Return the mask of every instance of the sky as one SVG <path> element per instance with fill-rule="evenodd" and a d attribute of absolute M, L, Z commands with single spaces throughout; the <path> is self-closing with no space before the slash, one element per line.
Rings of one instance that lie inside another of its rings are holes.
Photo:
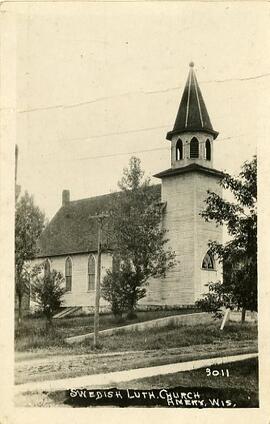
<path fill-rule="evenodd" d="M 50 220 L 61 205 L 62 189 L 69 189 L 72 200 L 108 193 L 117 190 L 117 183 L 131 156 L 138 156 L 147 177 L 170 167 L 170 142 L 166 140 L 166 133 L 172 129 L 188 73 L 190 60 L 195 63 L 195 71 L 213 127 L 220 134 L 214 143 L 214 167 L 235 174 L 239 172 L 241 164 L 256 154 L 258 142 L 265 142 L 265 126 L 269 112 L 264 99 L 270 88 L 269 35 L 269 4 L 261 2 L 259 8 L 252 2 L 121 2 L 49 3 L 23 3 L 16 6 L 16 139 L 19 147 L 18 182 L 23 189 L 34 195 L 35 202 Z M 152 183 L 161 182 L 153 177 Z"/>

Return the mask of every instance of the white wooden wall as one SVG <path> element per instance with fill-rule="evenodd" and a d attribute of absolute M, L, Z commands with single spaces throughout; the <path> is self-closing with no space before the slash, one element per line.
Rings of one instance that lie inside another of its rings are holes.
<path fill-rule="evenodd" d="M 76 254 L 74 255 L 70 255 L 72 262 L 72 288 L 71 292 L 65 293 L 63 300 L 63 306 L 93 306 L 95 303 L 95 291 L 88 291 L 88 254 Z M 65 261 L 68 256 L 58 256 L 56 257 L 50 257 L 51 269 L 55 269 L 65 275 Z M 104 276 L 107 269 L 111 268 L 112 264 L 112 258 L 110 254 L 104 252 L 101 259 L 101 281 Z M 107 303 L 101 297 L 101 305 L 106 305 Z M 33 263 L 40 263 L 45 259 L 41 260 L 36 259 Z M 98 255 L 94 254 L 96 260 Z M 96 264 L 97 267 L 97 261 Z"/>

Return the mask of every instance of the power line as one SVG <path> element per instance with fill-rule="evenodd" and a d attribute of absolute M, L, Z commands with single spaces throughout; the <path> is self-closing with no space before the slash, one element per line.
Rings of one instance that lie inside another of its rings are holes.
<path fill-rule="evenodd" d="M 95 159 L 113 157 L 118 156 L 122 156 L 131 154 L 142 153 L 150 152 L 164 150 L 170 150 L 167 148 L 154 148 L 152 149 L 148 149 L 136 151 L 126 152 L 117 153 L 106 155 L 93 156 L 83 157 L 75 159 L 76 160 L 82 160 Z"/>
<path fill-rule="evenodd" d="M 75 141 L 80 141 L 89 140 L 93 138 L 101 138 L 111 136 L 126 134 L 141 132 L 154 130 L 157 129 L 161 129 L 168 128 L 171 126 L 169 125 L 163 125 L 161 126 L 149 127 L 143 128 L 120 131 L 102 134 L 97 135 L 93 135 L 85 137 L 71 138 L 65 139 L 62 141 L 66 141 L 70 142 Z"/>
<path fill-rule="evenodd" d="M 108 133 L 97 135 L 92 135 L 85 137 L 77 137 L 71 138 L 61 139 L 59 140 L 65 143 L 66 142 L 83 141 L 90 140 L 94 138 L 101 138 L 118 135 L 129 134 L 133 133 L 150 131 L 158 129 L 166 129 L 170 128 L 170 127 L 169 123 L 168 125 L 164 125 L 152 127 L 150 127 L 135 129 L 120 131 Z M 56 139 L 51 142 L 57 142 L 57 139 Z"/>
<path fill-rule="evenodd" d="M 119 156 L 123 156 L 132 154 L 143 153 L 151 152 L 161 150 L 169 150 L 169 148 L 154 148 L 152 149 L 140 150 L 136 151 L 124 152 L 108 154 L 109 155 L 100 155 L 84 157 L 77 158 L 63 159 L 56 159 L 57 162 L 61 161 L 65 162 L 69 161 L 75 161 L 92 160 L 97 159 L 114 157 Z M 49 159 L 45 161 L 49 162 L 51 160 Z"/>
<path fill-rule="evenodd" d="M 166 124 L 168 125 L 164 125 L 152 127 L 147 127 L 143 128 L 126 130 L 122 131 L 118 131 L 109 133 L 99 134 L 90 135 L 85 137 L 78 137 L 68 138 L 62 139 L 62 141 L 67 142 L 84 141 L 97 138 L 101 138 L 119 135 L 135 133 L 140 132 L 150 131 L 158 129 L 169 129 L 171 126 L 171 124 Z"/>
<path fill-rule="evenodd" d="M 129 155 L 134 154 L 151 152 L 158 151 L 166 150 L 168 151 L 170 150 L 170 146 L 166 147 L 164 147 L 148 149 L 133 151 L 125 152 L 114 153 L 105 155 L 87 156 L 76 158 L 64 159 L 60 159 L 56 158 L 55 161 L 59 162 L 63 162 L 91 160 L 106 158 L 121 156 Z M 220 139 L 217 141 L 222 141 L 243 137 L 247 135 L 248 134 L 240 134 L 240 135 L 226 137 L 226 138 Z M 48 162 L 52 160 L 50 159 L 46 159 L 48 160 L 42 158 L 43 161 Z M 200 144 L 204 144 L 203 140 L 202 142 L 201 140 Z M 54 156 L 56 155 L 51 155 Z"/>
<path fill-rule="evenodd" d="M 135 94 L 142 94 L 149 95 L 168 92 L 176 90 L 180 90 L 183 86 L 174 86 L 176 87 L 171 87 L 164 89 L 150 91 L 140 90 L 142 91 L 137 91 L 122 93 L 112 96 L 105 96 L 101 97 L 91 100 L 82 101 L 77 103 L 73 103 L 64 105 L 60 104 L 58 105 L 44 106 L 28 109 L 19 110 L 17 113 L 21 114 L 28 113 L 43 111 L 54 109 L 66 109 L 79 107 L 98 102 L 106 101 L 114 98 L 123 97 Z M 270 73 L 266 73 L 247 77 L 239 78 L 235 78 L 220 80 L 212 80 L 200 81 L 200 85 L 206 84 L 225 83 L 235 82 L 236 81 L 241 82 L 260 79 L 269 77 Z"/>

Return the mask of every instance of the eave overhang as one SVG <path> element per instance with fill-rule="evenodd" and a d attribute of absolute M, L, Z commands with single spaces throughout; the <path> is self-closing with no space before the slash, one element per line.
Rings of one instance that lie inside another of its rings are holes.
<path fill-rule="evenodd" d="M 176 168 L 170 168 L 166 170 L 154 175 L 154 177 L 159 178 L 165 178 L 174 176 L 187 173 L 190 172 L 195 172 L 204 173 L 210 175 L 212 175 L 218 178 L 223 178 L 225 174 L 221 171 L 211 168 L 205 167 L 194 163 L 184 167 Z"/>

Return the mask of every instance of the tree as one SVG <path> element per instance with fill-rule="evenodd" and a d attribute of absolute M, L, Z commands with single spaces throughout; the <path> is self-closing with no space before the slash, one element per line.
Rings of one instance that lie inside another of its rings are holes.
<path fill-rule="evenodd" d="M 34 257 L 37 251 L 37 241 L 45 225 L 45 215 L 34 203 L 33 197 L 28 194 L 26 191 L 23 196 L 16 202 L 15 221 L 15 291 L 18 301 L 18 317 L 19 323 L 21 322 L 22 314 L 22 304 L 23 296 L 29 292 L 29 273 L 24 268 L 26 262 Z"/>
<path fill-rule="evenodd" d="M 162 211 L 162 206 L 160 202 L 159 194 L 155 186 L 151 186 L 149 178 L 143 179 L 145 173 L 141 170 L 139 158 L 131 157 L 129 167 L 124 169 L 122 178 L 118 184 L 121 191 L 114 196 L 110 207 L 108 223 L 113 240 L 114 264 L 112 270 L 108 270 L 102 285 L 102 297 L 110 302 L 114 311 L 120 314 L 126 309 L 130 317 L 134 316 L 134 310 L 139 299 L 145 296 L 147 283 L 150 277 L 165 277 L 167 270 L 174 266 L 175 253 L 165 245 L 169 241 L 165 237 L 165 230 L 161 227 Z"/>
<path fill-rule="evenodd" d="M 197 304 L 204 309 L 216 312 L 222 306 L 229 308 L 237 307 L 242 309 L 242 321 L 244 321 L 246 308 L 252 311 L 257 311 L 257 210 L 256 206 L 257 196 L 257 161 L 255 155 L 252 160 L 244 163 L 238 177 L 233 177 L 227 174 L 225 174 L 220 183 L 223 188 L 230 191 L 235 199 L 231 202 L 223 198 L 212 192 L 208 192 L 208 196 L 206 200 L 206 209 L 200 214 L 208 221 L 213 221 L 220 225 L 226 225 L 228 234 L 230 238 L 225 244 L 214 242 L 210 242 L 210 249 L 212 253 L 217 255 L 218 259 L 223 262 L 223 282 L 211 283 L 209 286 L 209 293 Z"/>
<path fill-rule="evenodd" d="M 46 270 L 44 262 L 43 264 L 33 267 L 31 278 L 31 299 L 38 305 L 38 309 L 43 313 L 46 318 L 47 322 L 47 328 L 51 327 L 52 322 L 52 318 L 55 312 L 60 308 L 62 301 L 62 297 L 65 292 L 64 281 L 64 277 L 62 273 L 55 270 Z"/>
<path fill-rule="evenodd" d="M 133 274 L 128 264 L 123 263 L 121 268 L 111 270 L 107 270 L 107 272 L 103 280 L 102 289 L 102 294 L 105 299 L 110 303 L 112 311 L 115 317 L 121 320 L 123 311 L 127 310 L 129 305 L 128 301 L 132 291 L 132 280 Z M 146 293 L 145 288 L 137 287 L 137 299 L 144 297 L 145 293 Z"/>

